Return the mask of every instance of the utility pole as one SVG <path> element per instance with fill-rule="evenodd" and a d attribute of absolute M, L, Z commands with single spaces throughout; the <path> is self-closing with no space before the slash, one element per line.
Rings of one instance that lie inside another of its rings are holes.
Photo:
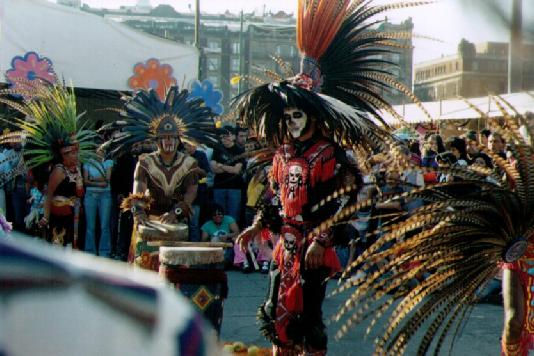
<path fill-rule="evenodd" d="M 241 10 L 240 17 L 240 23 L 239 44 L 239 78 L 241 78 L 243 74 L 244 69 L 243 67 L 244 63 L 243 56 L 243 39 L 244 19 L 243 10 Z M 240 79 L 238 83 L 238 94 L 240 94 L 242 89 L 242 82 L 244 82 Z"/>
<path fill-rule="evenodd" d="M 195 46 L 197 49 L 199 54 L 198 71 L 198 78 L 197 78 L 200 82 L 203 78 L 202 79 L 203 72 L 202 74 L 203 58 L 203 51 L 200 44 L 200 0 L 195 0 L 195 32 L 194 36 Z"/>
<path fill-rule="evenodd" d="M 523 56 L 522 49 L 523 51 L 522 26 L 522 0 L 513 0 L 512 11 L 512 19 L 510 31 L 509 57 L 508 60 L 508 93 L 519 92 L 523 90 L 522 65 Z"/>

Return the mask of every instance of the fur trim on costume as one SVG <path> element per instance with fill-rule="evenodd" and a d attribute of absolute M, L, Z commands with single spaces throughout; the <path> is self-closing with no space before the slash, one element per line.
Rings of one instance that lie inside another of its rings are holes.
<path fill-rule="evenodd" d="M 150 209 L 150 205 L 152 204 L 153 200 L 152 198 L 148 196 L 143 193 L 132 193 L 122 201 L 120 207 L 123 212 L 131 210 L 132 207 L 136 206 L 146 210 Z"/>

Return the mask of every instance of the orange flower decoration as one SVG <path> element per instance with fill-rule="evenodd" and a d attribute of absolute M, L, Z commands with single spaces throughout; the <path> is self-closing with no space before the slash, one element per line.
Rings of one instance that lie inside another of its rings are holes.
<path fill-rule="evenodd" d="M 133 89 L 146 89 L 144 90 L 154 89 L 157 93 L 161 100 L 165 99 L 167 89 L 176 84 L 176 79 L 172 76 L 173 70 L 171 66 L 167 64 L 160 64 L 159 60 L 153 58 L 144 63 L 139 63 L 134 66 L 134 72 L 135 74 L 128 79 L 128 86 Z"/>

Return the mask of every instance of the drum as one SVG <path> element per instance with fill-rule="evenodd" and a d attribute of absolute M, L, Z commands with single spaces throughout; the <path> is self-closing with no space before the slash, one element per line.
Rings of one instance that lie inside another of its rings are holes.
<path fill-rule="evenodd" d="M 211 322 L 217 333 L 220 333 L 222 321 L 224 299 L 226 299 L 228 291 L 227 277 L 224 268 L 224 252 L 223 248 L 217 247 L 160 247 L 160 262 L 159 273 L 185 296 L 190 299 L 194 306 Z"/>
<path fill-rule="evenodd" d="M 166 243 L 171 243 L 179 241 L 188 241 L 188 226 L 182 223 L 174 224 L 165 224 L 161 223 L 151 216 L 155 220 L 149 220 L 146 224 L 137 226 L 134 251 L 135 257 L 135 264 L 143 268 L 156 271 L 157 272 L 159 268 L 159 248 L 156 246 L 150 245 L 150 243 L 158 243 L 160 246 Z"/>
<path fill-rule="evenodd" d="M 176 224 L 165 224 L 155 221 L 150 221 L 145 225 L 139 225 L 138 228 L 139 237 L 144 241 L 188 241 L 188 225 L 180 223 Z"/>

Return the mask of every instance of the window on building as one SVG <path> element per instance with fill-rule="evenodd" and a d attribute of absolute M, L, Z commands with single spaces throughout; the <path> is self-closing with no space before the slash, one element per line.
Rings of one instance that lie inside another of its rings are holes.
<path fill-rule="evenodd" d="M 391 60 L 392 62 L 397 64 L 400 63 L 400 54 L 398 53 L 392 53 L 391 56 Z"/>
<path fill-rule="evenodd" d="M 220 59 L 217 57 L 211 56 L 207 58 L 207 66 L 209 71 L 218 71 L 220 67 Z"/>
<path fill-rule="evenodd" d="M 275 49 L 276 54 L 281 57 L 293 57 L 295 54 L 295 47 L 291 45 L 283 44 L 285 45 L 277 45 Z"/>
<path fill-rule="evenodd" d="M 208 39 L 207 44 L 207 48 L 212 51 L 221 51 L 221 44 L 220 40 L 214 39 Z"/>
<path fill-rule="evenodd" d="M 240 59 L 238 58 L 232 58 L 231 61 L 231 66 L 230 70 L 235 72 L 239 72 L 240 68 Z"/>
<path fill-rule="evenodd" d="M 472 70 L 474 71 L 478 71 L 479 69 L 479 63 L 477 61 L 473 61 L 472 64 Z"/>
<path fill-rule="evenodd" d="M 233 41 L 231 44 L 231 53 L 234 54 L 239 54 L 240 52 L 240 43 L 237 41 Z"/>
<path fill-rule="evenodd" d="M 210 81 L 214 86 L 214 88 L 219 88 L 219 77 L 217 76 L 208 76 L 206 79 Z"/>
<path fill-rule="evenodd" d="M 293 57 L 298 56 L 298 52 L 295 46 L 290 46 L 289 49 L 289 53 L 290 57 Z"/>

